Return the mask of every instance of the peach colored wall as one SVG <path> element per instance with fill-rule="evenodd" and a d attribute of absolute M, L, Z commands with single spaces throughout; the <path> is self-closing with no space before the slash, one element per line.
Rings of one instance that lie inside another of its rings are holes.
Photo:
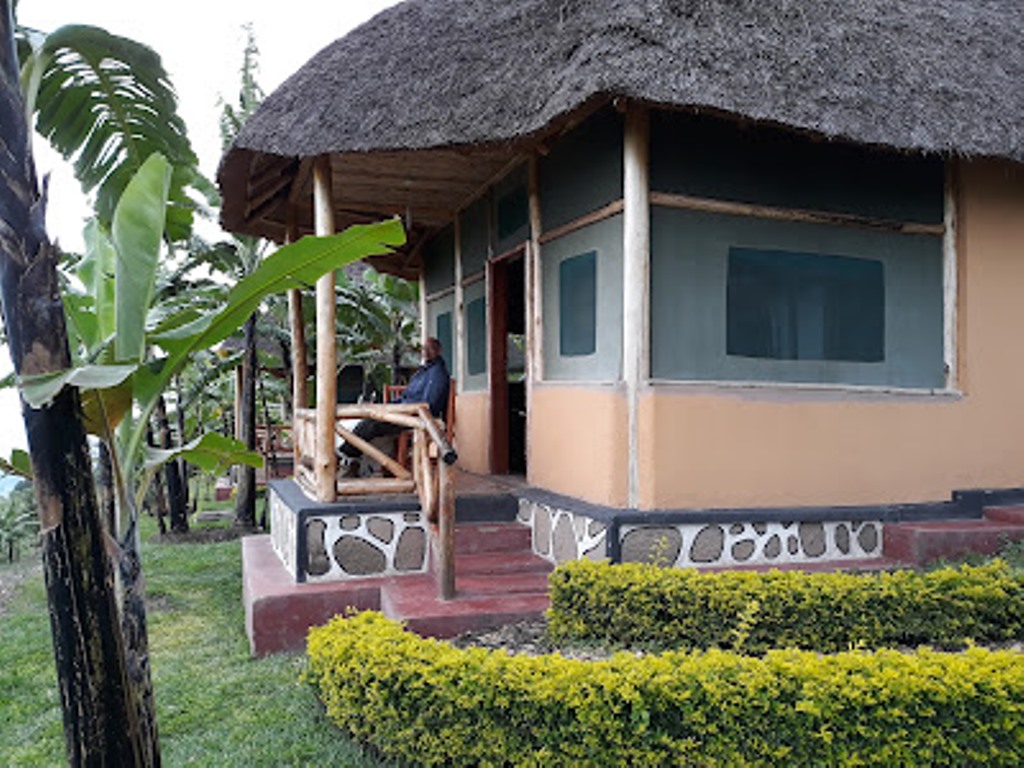
<path fill-rule="evenodd" d="M 622 386 L 539 384 L 532 387 L 528 428 L 528 480 L 533 485 L 598 504 L 621 507 L 626 504 L 627 458 L 628 445 L 626 400 Z"/>
<path fill-rule="evenodd" d="M 708 385 L 655 385 L 645 389 L 640 400 L 640 508 L 871 504 L 946 500 L 955 488 L 1024 486 L 1024 362 L 1021 335 L 1024 330 L 1024 166 L 987 160 L 960 164 L 958 247 L 960 279 L 958 348 L 962 395 L 917 396 L 846 391 L 809 391 L 790 388 L 718 388 Z"/>
<path fill-rule="evenodd" d="M 490 397 L 486 391 L 458 392 L 456 399 L 455 441 L 459 459 L 458 466 L 468 471 L 479 473 L 486 473 L 490 471 L 489 460 L 489 409 Z"/>

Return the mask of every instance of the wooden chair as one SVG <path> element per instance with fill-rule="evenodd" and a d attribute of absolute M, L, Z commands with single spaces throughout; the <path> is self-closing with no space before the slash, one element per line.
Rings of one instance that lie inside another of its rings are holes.
<path fill-rule="evenodd" d="M 445 436 L 449 444 L 453 444 L 455 416 L 456 381 L 453 377 L 450 381 L 448 401 L 444 418 L 445 430 Z M 403 466 L 408 468 L 411 462 L 410 447 L 411 430 L 405 430 L 398 434 L 396 453 L 396 460 Z M 383 395 L 383 403 L 393 402 L 405 391 L 406 385 L 393 385 L 385 384 Z"/>

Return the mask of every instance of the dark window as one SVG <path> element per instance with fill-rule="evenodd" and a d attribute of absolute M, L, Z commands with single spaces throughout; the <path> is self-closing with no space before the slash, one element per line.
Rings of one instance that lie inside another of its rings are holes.
<path fill-rule="evenodd" d="M 442 348 L 442 355 L 448 361 L 450 367 L 453 360 L 453 352 L 452 314 L 450 311 L 439 314 L 436 318 L 435 329 L 435 336 L 440 343 Z"/>
<path fill-rule="evenodd" d="M 485 302 L 483 298 L 479 298 L 470 302 L 466 307 L 466 343 L 467 375 L 473 375 L 486 373 L 486 313 Z"/>
<path fill-rule="evenodd" d="M 860 362 L 882 362 L 885 356 L 885 297 L 883 265 L 880 261 L 840 256 L 730 247 L 727 283 L 727 354 L 736 356 L 788 360 L 826 360 Z"/>
<path fill-rule="evenodd" d="M 594 250 L 566 259 L 559 264 L 559 299 L 560 315 L 559 320 L 560 344 L 559 351 L 562 356 L 583 356 L 593 354 L 596 350 L 596 283 L 597 255 Z"/>
<path fill-rule="evenodd" d="M 497 235 L 499 243 L 514 235 L 528 223 L 528 201 L 527 190 L 525 186 L 518 185 L 499 198 L 497 204 Z"/>

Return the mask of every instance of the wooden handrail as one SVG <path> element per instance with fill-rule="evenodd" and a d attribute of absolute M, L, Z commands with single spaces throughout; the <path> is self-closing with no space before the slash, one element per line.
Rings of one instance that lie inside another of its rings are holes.
<path fill-rule="evenodd" d="M 448 600 L 455 596 L 454 533 L 455 511 L 454 474 L 452 467 L 457 460 L 457 454 L 426 405 L 421 403 L 370 404 L 337 405 L 334 424 L 335 432 L 383 465 L 395 477 L 389 478 L 335 479 L 338 494 L 379 494 L 416 492 L 424 515 L 431 524 L 436 546 L 436 568 L 440 598 Z M 390 423 L 413 430 L 414 459 L 411 473 L 384 453 L 339 423 L 343 420 L 355 420 L 367 418 Z M 296 479 L 307 492 L 316 491 L 315 479 L 312 469 L 315 464 L 316 411 L 312 409 L 295 409 L 293 439 L 299 459 L 295 466 Z"/>

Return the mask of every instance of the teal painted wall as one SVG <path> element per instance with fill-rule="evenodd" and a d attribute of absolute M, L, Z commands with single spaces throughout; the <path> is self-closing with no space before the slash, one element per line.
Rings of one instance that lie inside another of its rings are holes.
<path fill-rule="evenodd" d="M 654 379 L 813 382 L 936 388 L 944 386 L 942 244 L 940 236 L 896 234 L 860 228 L 780 222 L 743 217 L 708 214 L 655 207 L 652 212 L 651 311 L 652 342 L 651 363 Z M 885 360 L 876 364 L 814 360 L 778 360 L 746 358 L 726 355 L 726 278 L 730 246 L 786 250 L 876 259 L 882 262 L 885 276 Z"/>
<path fill-rule="evenodd" d="M 463 278 L 468 278 L 483 271 L 488 257 L 488 245 L 490 234 L 490 194 L 488 193 L 473 203 L 460 214 L 462 272 Z"/>
<path fill-rule="evenodd" d="M 517 168 L 496 184 L 493 189 L 492 236 L 494 255 L 500 255 L 509 251 L 529 239 L 529 201 L 527 183 L 527 169 L 525 165 Z"/>
<path fill-rule="evenodd" d="M 609 107 L 595 115 L 556 142 L 549 153 L 541 158 L 539 170 L 542 228 L 547 232 L 621 198 L 623 179 L 623 117 Z"/>
<path fill-rule="evenodd" d="M 547 243 L 542 247 L 541 264 L 543 287 L 543 317 L 544 375 L 546 379 L 591 382 L 617 381 L 621 375 L 622 319 L 622 261 L 623 239 L 622 216 L 615 216 Z M 597 308 L 596 349 L 593 354 L 580 356 L 564 356 L 559 353 L 560 342 L 559 269 L 561 261 L 595 250 L 597 257 Z"/>
<path fill-rule="evenodd" d="M 424 277 L 427 296 L 454 286 L 454 228 L 450 226 L 443 229 L 433 237 L 424 249 Z"/>
<path fill-rule="evenodd" d="M 448 294 L 428 302 L 426 324 L 427 334 L 438 338 L 442 345 L 443 354 L 451 375 L 457 377 L 455 366 L 454 333 L 454 293 Z M 451 319 L 451 335 L 445 338 L 443 330 L 438 328 L 438 317 L 446 313 Z"/>

